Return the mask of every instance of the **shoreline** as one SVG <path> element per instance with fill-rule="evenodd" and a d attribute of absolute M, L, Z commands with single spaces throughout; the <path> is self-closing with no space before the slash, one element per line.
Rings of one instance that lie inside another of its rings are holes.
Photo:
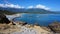
<path fill-rule="evenodd" d="M 18 13 L 16 14 L 10 15 L 6 15 L 6 16 L 10 21 L 14 19 L 15 18 L 19 17 L 23 14 Z"/>
<path fill-rule="evenodd" d="M 32 34 L 33 33 L 33 34 L 42 34 L 43 33 L 43 34 L 53 34 L 54 33 L 53 30 L 55 31 L 53 27 L 55 27 L 56 28 L 56 25 L 59 26 L 60 24 L 57 22 L 55 24 L 49 25 L 49 28 L 43 26 L 39 26 L 36 24 L 35 25 L 27 24 L 26 22 L 16 22 L 14 23 L 14 21 L 13 20 L 14 18 L 20 17 L 22 14 L 13 14 L 13 15 L 6 15 L 7 18 L 8 18 L 11 22 L 9 24 L 0 24 L 1 26 L 0 26 L 0 29 L 3 29 L 0 31 L 1 34 L 2 32 L 5 33 L 4 31 L 6 31 L 6 33 L 11 33 L 11 34 L 18 34 L 18 33 L 24 34 L 25 33 L 29 34 L 29 33 Z M 53 30 L 51 30 L 51 27 L 53 28 Z M 13 23 L 16 25 L 13 25 Z M 58 29 L 59 27 L 57 27 Z M 52 26 L 54 26 L 52 27 Z M 9 30 L 7 31 L 7 30 Z M 34 30 L 32 31 L 32 30 Z M 56 32 L 58 32 L 56 31 Z M 13 23 L 12 22 L 13 22 Z M 59 24 L 59 25 L 58 24 Z M 2 26 L 2 27 L 1 27 Z M 58 30 L 59 31 L 59 30 Z M 22 32 L 22 33 L 21 33 Z"/>

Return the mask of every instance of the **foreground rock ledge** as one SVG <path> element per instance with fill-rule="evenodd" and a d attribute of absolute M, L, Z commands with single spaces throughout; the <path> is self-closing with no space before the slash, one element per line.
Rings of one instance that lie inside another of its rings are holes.
<path fill-rule="evenodd" d="M 53 23 L 48 26 L 52 31 L 56 33 L 60 33 L 60 23 L 59 22 L 55 22 Z"/>
<path fill-rule="evenodd" d="M 8 34 L 13 32 L 18 31 L 21 29 L 16 26 L 17 25 L 12 25 L 4 24 L 0 24 L 0 34 Z"/>
<path fill-rule="evenodd" d="M 0 14 L 0 23 L 4 24 L 2 23 L 9 24 L 11 22 L 7 19 L 9 18 L 5 18 L 7 17 L 3 14 Z"/>
<path fill-rule="evenodd" d="M 22 25 L 19 24 L 15 25 L 2 24 L 0 24 L 1 25 L 0 28 L 0 34 L 50 34 L 48 33 L 52 34 L 52 33 L 43 29 L 39 26 L 33 25 L 35 26 L 29 25 L 27 24 L 22 26 Z"/>

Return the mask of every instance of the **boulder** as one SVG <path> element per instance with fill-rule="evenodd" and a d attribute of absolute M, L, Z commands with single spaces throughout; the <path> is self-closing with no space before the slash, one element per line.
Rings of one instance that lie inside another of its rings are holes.
<path fill-rule="evenodd" d="M 53 23 L 47 26 L 52 30 L 52 31 L 56 33 L 60 33 L 60 23 L 56 22 L 57 23 Z"/>
<path fill-rule="evenodd" d="M 9 24 L 11 22 L 7 19 L 9 18 L 5 18 L 7 17 L 3 14 L 0 14 L 0 23 L 4 24 L 3 23 Z"/>

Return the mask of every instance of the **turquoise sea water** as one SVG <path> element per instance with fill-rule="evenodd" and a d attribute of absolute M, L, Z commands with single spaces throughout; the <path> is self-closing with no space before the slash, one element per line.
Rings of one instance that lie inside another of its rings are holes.
<path fill-rule="evenodd" d="M 47 26 L 55 21 L 56 21 L 60 22 L 60 14 L 32 14 L 24 13 L 19 17 L 14 19 L 14 21 L 23 21 L 29 23 L 27 24 L 32 24 L 37 23 L 42 26 Z"/>

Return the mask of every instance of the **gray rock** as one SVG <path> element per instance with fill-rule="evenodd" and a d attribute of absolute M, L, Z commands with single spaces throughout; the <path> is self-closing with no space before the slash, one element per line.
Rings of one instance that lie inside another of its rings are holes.
<path fill-rule="evenodd" d="M 53 23 L 48 26 L 52 31 L 56 33 L 60 33 L 60 23 L 56 22 L 57 23 Z"/>

